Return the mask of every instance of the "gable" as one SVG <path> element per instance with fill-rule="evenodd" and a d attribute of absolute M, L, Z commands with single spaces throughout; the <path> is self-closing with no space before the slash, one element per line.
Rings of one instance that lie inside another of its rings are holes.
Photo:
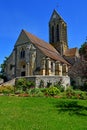
<path fill-rule="evenodd" d="M 16 42 L 15 46 L 27 43 L 28 41 L 29 43 L 29 40 L 24 31 L 22 30 Z"/>

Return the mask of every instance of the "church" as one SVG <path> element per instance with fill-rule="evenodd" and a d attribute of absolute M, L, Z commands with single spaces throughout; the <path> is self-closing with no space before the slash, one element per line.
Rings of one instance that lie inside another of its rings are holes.
<path fill-rule="evenodd" d="M 45 76 L 63 76 L 67 77 L 68 75 L 68 71 L 70 68 L 75 62 L 79 57 L 79 53 L 77 48 L 73 48 L 69 49 L 67 39 L 67 25 L 66 23 L 58 13 L 56 10 L 54 10 L 51 16 L 49 23 L 49 43 L 46 42 L 42 40 L 36 36 L 25 30 L 22 30 L 14 46 L 13 50 L 6 63 L 5 74 L 8 80 L 10 80 L 17 77 L 26 76 L 28 76 L 26 77 L 38 75 Z"/>

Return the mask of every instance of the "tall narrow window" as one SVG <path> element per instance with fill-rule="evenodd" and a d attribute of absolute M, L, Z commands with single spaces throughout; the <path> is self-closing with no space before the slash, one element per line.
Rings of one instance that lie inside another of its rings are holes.
<path fill-rule="evenodd" d="M 52 26 L 52 42 L 54 42 L 54 26 Z"/>
<path fill-rule="evenodd" d="M 25 58 L 25 51 L 22 47 L 22 49 L 20 53 L 20 58 Z"/>
<path fill-rule="evenodd" d="M 57 24 L 56 32 L 56 36 L 57 42 L 60 40 L 59 37 L 59 25 Z"/>

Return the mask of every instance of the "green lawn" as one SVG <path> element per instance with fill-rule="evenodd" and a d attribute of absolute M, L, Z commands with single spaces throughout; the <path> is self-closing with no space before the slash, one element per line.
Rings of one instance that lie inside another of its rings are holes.
<path fill-rule="evenodd" d="M 1 96 L 0 99 L 0 130 L 87 130 L 87 100 L 70 100 L 53 98 L 39 97 L 19 97 Z M 68 105 L 67 103 L 68 101 Z"/>

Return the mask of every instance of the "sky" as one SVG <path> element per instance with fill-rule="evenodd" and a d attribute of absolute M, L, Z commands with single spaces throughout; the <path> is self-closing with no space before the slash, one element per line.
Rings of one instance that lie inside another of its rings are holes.
<path fill-rule="evenodd" d="M 48 24 L 51 16 L 54 9 L 58 10 L 57 11 L 61 16 L 67 24 L 67 28 L 68 42 L 69 48 L 78 47 L 79 49 L 81 45 L 86 41 L 87 33 L 87 0 L 0 0 L 0 64 L 2 64 L 4 59 L 10 55 L 13 49 L 19 35 L 22 29 L 23 29 L 35 35 L 41 39 L 47 41 L 45 42 L 49 42 L 49 28 Z"/>

